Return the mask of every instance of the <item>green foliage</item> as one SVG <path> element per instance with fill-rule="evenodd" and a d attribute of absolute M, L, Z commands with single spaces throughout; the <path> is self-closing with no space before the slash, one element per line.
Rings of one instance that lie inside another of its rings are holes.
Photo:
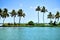
<path fill-rule="evenodd" d="M 58 10 L 55 16 L 55 18 L 59 18 L 59 15 L 60 17 Z"/>
<path fill-rule="evenodd" d="M 23 15 L 23 11 L 24 10 L 20 9 L 18 11 L 18 16 L 22 17 Z"/>
<path fill-rule="evenodd" d="M 4 8 L 4 9 L 1 15 L 2 15 L 2 19 L 3 18 L 9 17 L 8 10 L 9 9 Z"/>
<path fill-rule="evenodd" d="M 48 18 L 52 18 L 52 16 L 53 16 L 51 12 L 49 12 L 48 17 Z"/>
<path fill-rule="evenodd" d="M 13 11 L 10 13 L 13 18 L 13 16 L 16 17 L 16 13 L 17 14 L 15 10 L 11 10 Z"/>
<path fill-rule="evenodd" d="M 55 16 L 56 20 L 57 18 L 59 22 L 59 20 L 60 15 L 59 11 L 57 11 Z"/>
<path fill-rule="evenodd" d="M 44 5 L 41 10 L 41 12 L 45 12 L 43 13 L 47 12 L 47 10 Z"/>
<path fill-rule="evenodd" d="M 34 22 L 33 21 L 29 21 L 28 24 L 29 25 L 34 25 Z"/>
<path fill-rule="evenodd" d="M 0 7 L 0 18 L 2 15 L 2 9 Z"/>
<path fill-rule="evenodd" d="M 36 11 L 40 11 L 41 10 L 39 5 L 36 9 Z"/>
<path fill-rule="evenodd" d="M 2 13 L 2 9 L 0 9 L 0 13 Z"/>

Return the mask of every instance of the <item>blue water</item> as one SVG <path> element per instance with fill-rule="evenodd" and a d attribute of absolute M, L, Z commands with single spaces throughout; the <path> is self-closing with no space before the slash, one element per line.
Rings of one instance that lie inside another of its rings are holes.
<path fill-rule="evenodd" d="M 0 40 L 60 40 L 60 28 L 58 27 L 30 27 L 32 28 L 28 27 L 3 27 L 5 28 L 1 27 L 0 28 Z"/>

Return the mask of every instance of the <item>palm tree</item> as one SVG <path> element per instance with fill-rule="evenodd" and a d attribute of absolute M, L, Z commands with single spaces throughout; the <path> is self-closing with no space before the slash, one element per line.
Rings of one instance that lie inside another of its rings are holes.
<path fill-rule="evenodd" d="M 52 18 L 53 18 L 53 14 L 50 12 L 49 11 L 48 18 L 50 19 L 50 23 Z"/>
<path fill-rule="evenodd" d="M 14 26 L 15 24 L 15 18 L 17 14 L 15 10 L 13 9 L 11 13 L 10 13 L 12 18 L 13 16 L 14 18 Z"/>
<path fill-rule="evenodd" d="M 24 14 L 22 9 L 19 9 L 18 11 L 19 23 L 20 25 L 21 18 L 22 16 L 25 17 L 25 12 Z"/>
<path fill-rule="evenodd" d="M 0 7 L 0 18 L 1 20 L 2 13 L 2 9 Z"/>
<path fill-rule="evenodd" d="M 47 10 L 44 5 L 41 10 L 42 13 L 43 11 L 43 25 L 44 23 L 44 13 L 48 11 Z"/>
<path fill-rule="evenodd" d="M 0 19 L 2 14 L 2 9 L 0 9 Z"/>
<path fill-rule="evenodd" d="M 9 16 L 8 11 L 5 7 L 2 13 L 3 23 L 4 25 L 4 22 L 7 16 L 8 18 Z"/>
<path fill-rule="evenodd" d="M 55 16 L 55 20 L 58 19 L 57 21 L 59 21 L 59 16 L 60 18 L 59 12 L 58 10 Z"/>
<path fill-rule="evenodd" d="M 39 5 L 38 7 L 37 5 L 36 11 L 38 11 L 38 25 L 39 23 L 39 11 L 41 10 Z"/>
<path fill-rule="evenodd" d="M 1 18 L 2 10 L 2 9 L 0 9 L 0 16 Z"/>

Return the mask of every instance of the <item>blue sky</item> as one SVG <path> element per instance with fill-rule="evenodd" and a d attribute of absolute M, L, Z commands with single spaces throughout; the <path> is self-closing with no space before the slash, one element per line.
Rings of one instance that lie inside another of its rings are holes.
<path fill-rule="evenodd" d="M 23 9 L 23 11 L 26 15 L 24 19 L 22 16 L 21 23 L 27 23 L 29 21 L 34 21 L 36 24 L 38 22 L 37 19 L 38 15 L 37 17 L 37 11 L 36 13 L 35 8 L 38 6 L 43 7 L 41 6 L 45 6 L 48 11 L 54 13 L 52 14 L 56 14 L 56 11 L 60 11 L 60 0 L 0 0 L 0 8 L 2 9 L 6 8 L 10 11 L 9 12 L 13 9 L 15 9 L 17 12 L 19 9 Z M 8 24 L 8 22 L 12 23 L 13 22 L 13 18 L 11 17 L 7 17 L 9 18 L 6 18 L 5 22 L 7 22 Z M 45 23 L 48 23 L 49 21 L 49 19 L 47 19 L 48 12 L 46 12 L 45 15 Z M 40 13 L 39 16 L 40 14 L 39 19 L 40 21 L 39 22 L 42 23 L 43 22 L 42 19 L 43 16 L 41 15 L 43 15 L 40 11 Z M 16 21 L 18 24 L 19 21 L 19 17 L 16 17 Z M 0 21 L 1 23 L 3 19 L 1 19 Z"/>

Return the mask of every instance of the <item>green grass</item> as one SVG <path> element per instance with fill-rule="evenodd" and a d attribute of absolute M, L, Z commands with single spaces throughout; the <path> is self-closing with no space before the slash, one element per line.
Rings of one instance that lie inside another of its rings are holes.
<path fill-rule="evenodd" d="M 55 26 L 56 25 L 47 25 L 42 23 L 38 24 L 36 23 L 33 25 L 28 25 L 27 23 L 15 24 L 10 23 L 12 24 L 6 23 L 1 26 L 3 27 L 60 27 L 60 25 L 59 24 Z"/>

